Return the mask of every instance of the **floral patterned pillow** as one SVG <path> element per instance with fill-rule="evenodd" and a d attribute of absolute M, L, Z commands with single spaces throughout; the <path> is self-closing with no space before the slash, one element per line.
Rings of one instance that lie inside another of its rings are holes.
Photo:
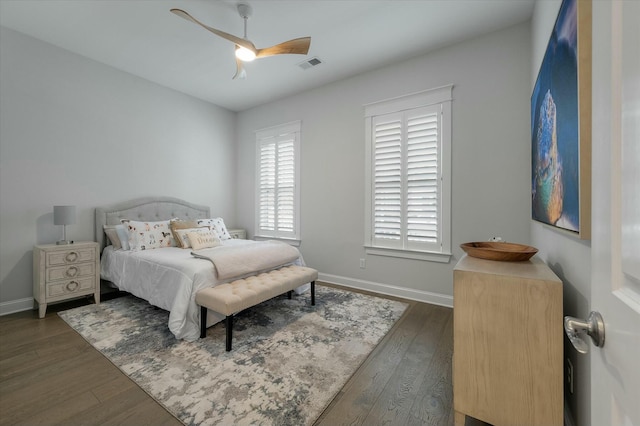
<path fill-rule="evenodd" d="M 226 240 L 232 238 L 227 229 L 222 218 L 218 217 L 219 218 L 204 219 L 200 219 L 196 221 L 199 226 L 208 226 L 217 233 L 220 240 Z"/>
<path fill-rule="evenodd" d="M 170 227 L 170 221 L 142 222 L 123 219 L 121 222 L 127 230 L 129 235 L 129 243 L 131 251 L 138 251 L 176 246 Z"/>

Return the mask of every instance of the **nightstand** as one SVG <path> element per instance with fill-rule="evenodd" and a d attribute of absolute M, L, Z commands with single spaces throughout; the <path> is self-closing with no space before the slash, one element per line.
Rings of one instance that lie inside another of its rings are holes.
<path fill-rule="evenodd" d="M 242 229 L 228 229 L 229 234 L 230 234 L 233 239 L 246 239 L 246 230 Z"/>
<path fill-rule="evenodd" d="M 60 245 L 51 244 L 35 246 L 33 252 L 33 296 L 38 305 L 40 319 L 45 316 L 47 304 L 66 300 L 93 293 L 96 305 L 100 303 L 100 279 L 99 246 L 97 242 L 77 242 L 72 244 Z"/>

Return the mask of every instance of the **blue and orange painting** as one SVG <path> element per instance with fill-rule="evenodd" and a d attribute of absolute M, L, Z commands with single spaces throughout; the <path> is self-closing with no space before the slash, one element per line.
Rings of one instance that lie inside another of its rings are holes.
<path fill-rule="evenodd" d="M 575 232 L 579 231 L 579 118 L 578 81 L 577 40 L 577 7 L 576 0 L 563 0 L 556 22 L 547 47 L 531 98 L 532 178 L 532 216 L 535 220 Z"/>

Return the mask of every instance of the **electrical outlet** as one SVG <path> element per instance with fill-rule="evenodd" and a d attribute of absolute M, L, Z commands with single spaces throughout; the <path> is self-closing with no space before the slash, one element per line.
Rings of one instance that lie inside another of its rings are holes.
<path fill-rule="evenodd" d="M 361 269 L 365 269 L 366 265 L 366 262 L 364 258 L 361 258 L 360 261 L 360 267 Z"/>
<path fill-rule="evenodd" d="M 567 382 L 569 389 L 570 394 L 574 394 L 574 369 L 571 361 L 568 357 L 567 360 Z"/>

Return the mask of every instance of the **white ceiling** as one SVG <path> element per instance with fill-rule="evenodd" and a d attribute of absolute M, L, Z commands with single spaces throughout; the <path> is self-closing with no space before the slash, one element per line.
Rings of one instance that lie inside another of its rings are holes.
<path fill-rule="evenodd" d="M 248 23 L 248 38 L 260 49 L 294 38 L 312 36 L 309 55 L 282 55 L 259 59 L 244 66 L 248 75 L 246 80 L 232 80 L 235 70 L 234 45 L 196 25 L 169 12 L 170 8 L 181 8 L 208 26 L 242 37 L 243 21 L 236 10 L 236 0 L 0 0 L 0 24 L 4 26 L 165 86 L 235 111 L 241 111 L 266 102 L 408 58 L 466 39 L 507 27 L 530 19 L 535 0 L 248 0 L 254 11 Z M 313 57 L 319 57 L 324 63 L 303 71 L 297 64 Z"/>

